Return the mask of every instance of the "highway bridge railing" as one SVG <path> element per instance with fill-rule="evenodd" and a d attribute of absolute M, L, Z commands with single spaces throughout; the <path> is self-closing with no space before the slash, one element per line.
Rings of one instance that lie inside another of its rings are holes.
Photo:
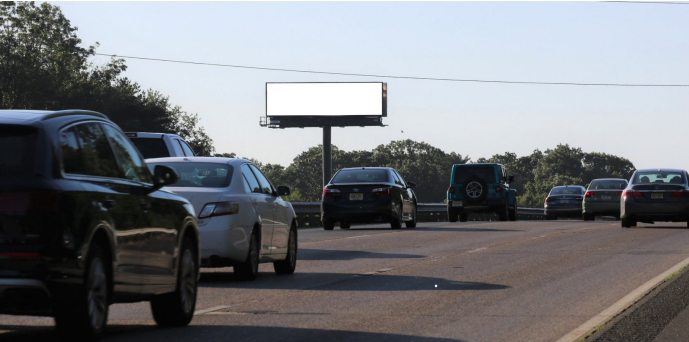
<path fill-rule="evenodd" d="M 320 215 L 320 202 L 291 202 L 297 216 L 297 223 L 299 228 L 316 227 L 322 227 L 322 223 Z M 418 203 L 417 213 L 419 222 L 440 222 L 447 221 L 447 204 L 441 203 Z M 517 212 L 517 220 L 540 220 L 545 219 L 544 210 L 541 208 L 528 208 L 518 207 Z M 469 213 L 468 221 L 498 221 L 497 215 L 490 213 Z"/>

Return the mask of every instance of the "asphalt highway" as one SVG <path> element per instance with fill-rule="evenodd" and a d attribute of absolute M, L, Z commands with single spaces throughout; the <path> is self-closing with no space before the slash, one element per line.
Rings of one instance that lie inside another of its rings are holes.
<path fill-rule="evenodd" d="M 383 225 L 355 226 L 350 230 L 300 229 L 297 273 L 287 276 L 276 276 L 270 264 L 262 264 L 260 277 L 251 283 L 233 280 L 232 268 L 202 269 L 196 316 L 189 327 L 170 329 L 156 328 L 147 303 L 111 305 L 107 341 L 363 341 L 555 341 L 598 314 L 641 285 L 689 257 L 689 231 L 684 224 L 663 223 L 624 229 L 615 221 L 519 221 L 511 222 L 420 223 L 418 228 L 395 230 Z M 52 319 L 0 315 L 0 341 L 56 341 Z"/>

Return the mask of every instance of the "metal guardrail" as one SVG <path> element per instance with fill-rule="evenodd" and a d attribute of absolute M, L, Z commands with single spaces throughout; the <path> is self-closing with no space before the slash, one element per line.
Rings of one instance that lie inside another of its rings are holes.
<path fill-rule="evenodd" d="M 321 227 L 322 225 L 320 214 L 320 202 L 291 202 L 297 216 L 297 223 L 299 228 L 314 227 Z M 419 222 L 440 222 L 447 221 L 447 204 L 443 203 L 418 203 L 417 212 Z M 529 208 L 517 207 L 517 216 L 518 220 L 538 220 L 545 219 L 544 210 L 539 208 Z M 470 213 L 468 217 L 469 221 L 498 221 L 497 215 L 490 213 Z"/>

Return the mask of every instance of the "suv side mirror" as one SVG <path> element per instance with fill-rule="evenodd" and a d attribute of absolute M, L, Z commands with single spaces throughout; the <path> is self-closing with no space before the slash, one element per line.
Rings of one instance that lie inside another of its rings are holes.
<path fill-rule="evenodd" d="M 167 166 L 161 165 L 156 165 L 154 169 L 153 176 L 153 183 L 154 181 L 153 190 L 161 189 L 164 186 L 176 183 L 178 181 L 179 177 L 175 170 Z"/>
<path fill-rule="evenodd" d="M 510 183 L 514 182 L 514 177 L 513 175 L 509 175 L 508 178 L 508 183 Z"/>
<path fill-rule="evenodd" d="M 278 186 L 277 190 L 278 194 L 278 196 L 288 196 L 291 194 L 291 190 L 289 186 Z"/>
<path fill-rule="evenodd" d="M 410 188 L 414 188 L 416 185 L 416 183 L 412 182 L 407 182 L 407 186 Z"/>

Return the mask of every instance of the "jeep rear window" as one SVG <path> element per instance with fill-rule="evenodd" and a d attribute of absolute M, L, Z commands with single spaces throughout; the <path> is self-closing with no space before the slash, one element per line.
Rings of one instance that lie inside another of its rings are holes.
<path fill-rule="evenodd" d="M 130 139 L 141 153 L 145 159 L 156 158 L 161 158 L 170 157 L 170 154 L 164 140 L 161 138 L 130 138 Z"/>
<path fill-rule="evenodd" d="M 14 125 L 0 125 L 0 176 L 26 177 L 35 175 L 35 160 L 36 152 L 37 130 L 33 127 Z"/>
<path fill-rule="evenodd" d="M 466 184 L 469 179 L 476 178 L 480 178 L 484 181 L 488 183 L 495 183 L 495 171 L 494 166 L 482 165 L 480 166 L 462 166 L 455 168 L 454 183 L 457 184 Z"/>
<path fill-rule="evenodd" d="M 332 180 L 332 183 L 352 183 L 375 182 L 388 182 L 388 169 L 358 169 L 356 170 L 342 170 L 336 174 Z"/>

